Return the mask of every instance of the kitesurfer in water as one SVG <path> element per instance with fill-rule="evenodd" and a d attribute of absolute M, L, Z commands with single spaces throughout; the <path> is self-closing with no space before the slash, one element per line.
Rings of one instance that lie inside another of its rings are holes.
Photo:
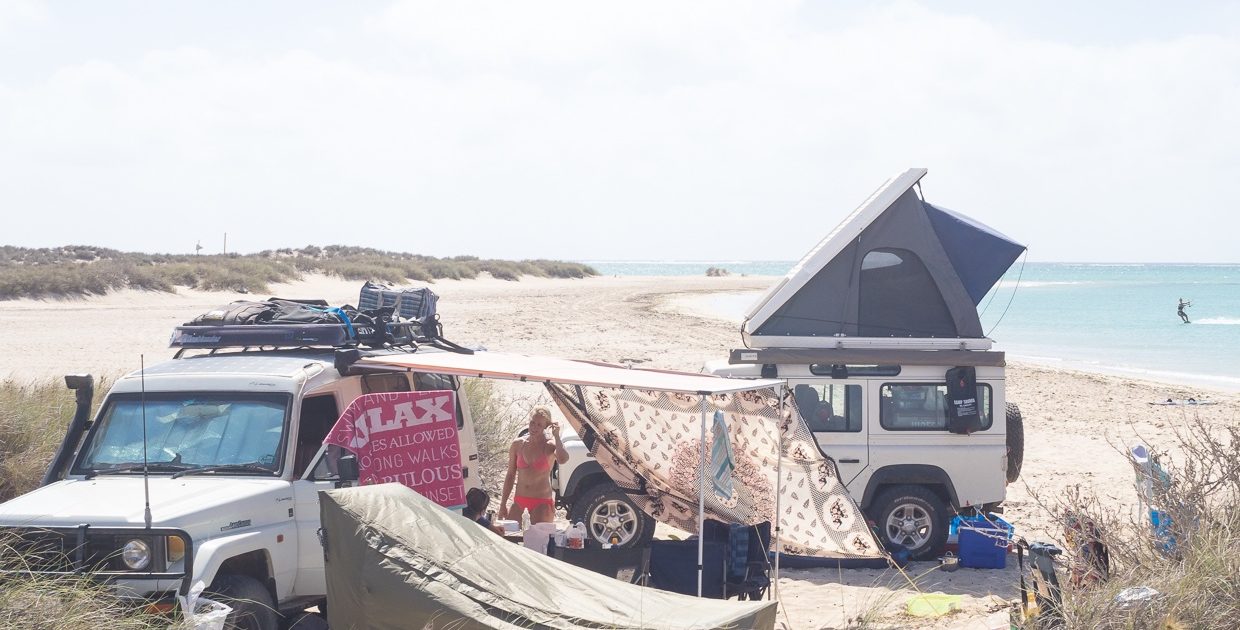
<path fill-rule="evenodd" d="M 1191 323 L 1184 309 L 1191 306 L 1191 301 L 1186 301 L 1182 298 L 1179 298 L 1179 301 L 1177 309 L 1177 313 L 1179 317 L 1183 320 L 1183 323 Z"/>

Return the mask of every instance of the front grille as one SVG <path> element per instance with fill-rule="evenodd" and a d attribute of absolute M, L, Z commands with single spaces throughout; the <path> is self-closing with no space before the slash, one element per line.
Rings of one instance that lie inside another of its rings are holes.
<path fill-rule="evenodd" d="M 93 535 L 87 527 L 59 529 L 19 528 L 0 530 L 0 570 L 34 572 L 75 572 L 124 571 L 128 570 L 120 559 L 120 550 L 128 540 L 139 537 L 151 544 L 154 552 L 157 548 L 150 537 L 129 535 Z M 154 561 L 162 558 L 162 553 L 153 559 L 152 565 L 162 564 Z M 161 566 L 152 566 L 151 570 L 162 570 Z"/>
<path fill-rule="evenodd" d="M 187 595 L 194 565 L 193 541 L 184 530 L 171 528 L 95 527 L 82 525 L 77 527 L 37 528 L 0 527 L 0 583 L 8 574 L 83 574 L 102 581 L 121 579 L 176 580 L 180 582 L 178 593 Z M 149 566 L 141 570 L 130 570 L 122 561 L 120 551 L 127 542 L 134 539 L 144 540 L 151 547 L 152 558 Z M 165 550 L 165 542 L 170 535 L 184 540 L 184 558 L 181 562 L 185 570 L 169 571 Z"/>

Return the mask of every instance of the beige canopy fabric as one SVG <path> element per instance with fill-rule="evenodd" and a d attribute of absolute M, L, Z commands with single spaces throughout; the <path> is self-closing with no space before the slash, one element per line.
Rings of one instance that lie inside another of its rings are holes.
<path fill-rule="evenodd" d="M 717 394 L 780 387 L 784 381 L 769 379 L 733 379 L 693 373 L 635 368 L 607 363 L 493 352 L 466 354 L 447 352 L 419 352 L 363 358 L 359 364 L 396 366 L 418 371 L 469 377 L 497 378 L 545 383 L 652 390 L 689 394 Z"/>
<path fill-rule="evenodd" d="M 866 519 L 841 482 L 835 462 L 821 453 L 790 399 L 782 402 L 773 390 L 718 394 L 707 397 L 645 390 L 552 385 L 547 387 L 598 463 L 631 500 L 657 520 L 689 532 L 698 532 L 701 505 L 705 518 L 731 523 L 756 524 L 767 521 L 779 526 L 782 536 L 778 545 L 783 553 L 829 559 L 879 559 L 884 553 L 866 524 Z M 708 475 L 702 474 L 705 445 L 714 441 L 717 427 L 726 427 L 733 454 L 732 495 L 724 498 L 711 489 Z M 709 417 L 721 412 L 723 424 L 707 423 L 705 441 L 700 438 L 703 406 Z"/>
<path fill-rule="evenodd" d="M 821 453 L 791 404 L 780 404 L 779 393 L 786 384 L 778 379 L 733 379 L 690 373 L 633 368 L 597 362 L 486 352 L 469 355 L 445 352 L 421 352 L 365 358 L 361 363 L 395 366 L 418 371 L 470 377 L 514 379 L 545 384 L 605 472 L 656 520 L 693 532 L 704 517 L 749 524 L 771 521 L 790 540 L 775 539 L 774 546 L 784 553 L 825 558 L 880 558 L 883 551 L 866 525 L 864 516 L 839 479 L 835 462 Z M 737 464 L 733 477 L 740 491 L 730 500 L 721 501 L 710 492 L 699 492 L 701 457 L 706 445 L 703 424 L 716 411 L 724 412 Z"/>
<path fill-rule="evenodd" d="M 510 630 L 535 628 L 574 629 L 774 629 L 776 602 L 731 602 L 695 598 L 633 585 L 559 561 L 507 541 L 480 526 L 437 505 L 398 483 L 325 491 L 320 501 L 325 550 L 329 625 L 334 628 L 473 630 L 487 628 Z"/>

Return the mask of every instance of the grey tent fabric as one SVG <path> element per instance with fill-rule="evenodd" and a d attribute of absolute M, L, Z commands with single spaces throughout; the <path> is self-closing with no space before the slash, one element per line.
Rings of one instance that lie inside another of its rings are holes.
<path fill-rule="evenodd" d="M 329 625 L 333 628 L 349 628 L 446 630 L 555 628 L 564 630 L 581 628 L 724 629 L 774 629 L 776 602 L 725 602 L 679 595 L 633 585 L 558 561 L 507 541 L 480 526 L 437 505 L 398 483 L 323 492 L 320 504 L 325 549 Z"/>
<path fill-rule="evenodd" d="M 807 256 L 767 299 L 778 301 L 778 308 L 766 318 L 745 322 L 750 338 L 772 340 L 782 337 L 841 337 L 982 338 L 983 333 L 975 306 L 1024 250 L 1023 246 L 974 220 L 924 202 L 912 188 L 921 177 L 915 170 L 897 178 L 905 188 L 897 190 L 880 189 L 880 193 L 889 193 L 895 198 L 875 215 L 868 206 L 858 210 Z M 820 266 L 800 288 L 787 286 L 795 274 L 804 274 L 815 265 Z M 869 220 L 858 233 L 849 222 Z M 824 252 L 835 252 L 828 261 L 820 260 Z"/>

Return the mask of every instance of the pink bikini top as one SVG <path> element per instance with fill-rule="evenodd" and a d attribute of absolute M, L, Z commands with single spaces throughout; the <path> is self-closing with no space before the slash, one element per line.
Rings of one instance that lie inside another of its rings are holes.
<path fill-rule="evenodd" d="M 516 467 L 519 469 L 531 468 L 535 470 L 547 470 L 551 468 L 550 457 L 544 457 L 540 464 L 531 465 L 525 458 L 520 449 L 519 448 L 517 454 Z"/>

